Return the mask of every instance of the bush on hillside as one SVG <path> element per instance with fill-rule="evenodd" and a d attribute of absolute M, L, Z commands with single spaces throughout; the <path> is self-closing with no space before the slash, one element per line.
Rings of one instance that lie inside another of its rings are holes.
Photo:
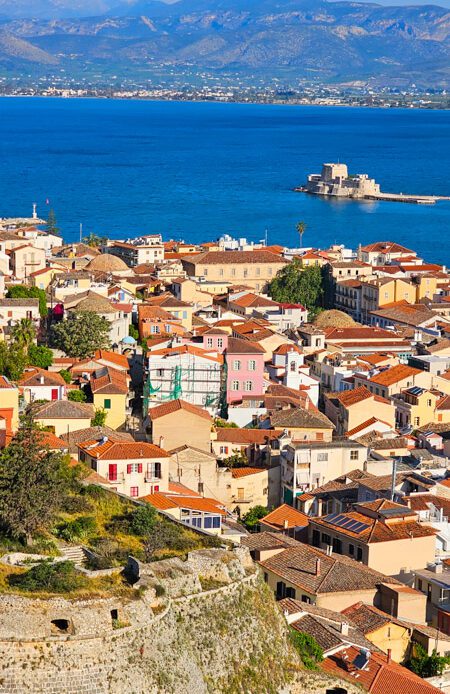
<path fill-rule="evenodd" d="M 68 593 L 83 587 L 87 584 L 87 580 L 84 576 L 77 572 L 73 563 L 69 561 L 54 563 L 45 561 L 33 567 L 27 572 L 19 574 L 13 574 L 8 577 L 10 585 L 24 591 L 30 592 L 43 591 L 53 593 Z"/>

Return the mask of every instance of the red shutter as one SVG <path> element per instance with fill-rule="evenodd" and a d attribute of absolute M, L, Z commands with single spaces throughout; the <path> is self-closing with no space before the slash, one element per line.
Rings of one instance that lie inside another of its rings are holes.
<path fill-rule="evenodd" d="M 54 400 L 58 400 L 58 389 L 52 389 L 51 392 L 51 400 L 54 401 Z"/>
<path fill-rule="evenodd" d="M 142 473 L 143 469 L 143 465 L 142 463 L 138 463 L 138 472 L 141 473 Z"/>
<path fill-rule="evenodd" d="M 110 481 L 116 481 L 117 479 L 117 464 L 109 464 L 108 471 L 108 477 Z"/>
<path fill-rule="evenodd" d="M 159 492 L 159 485 L 154 485 L 153 489 L 153 493 Z"/>
<path fill-rule="evenodd" d="M 132 471 L 132 464 L 127 464 L 127 474 L 130 474 Z"/>

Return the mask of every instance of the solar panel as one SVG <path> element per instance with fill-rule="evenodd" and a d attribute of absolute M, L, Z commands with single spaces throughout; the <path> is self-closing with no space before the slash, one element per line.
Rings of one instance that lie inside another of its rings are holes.
<path fill-rule="evenodd" d="M 416 386 L 409 389 L 409 392 L 414 395 L 419 395 L 423 393 L 424 391 L 424 389 Z"/>
<path fill-rule="evenodd" d="M 356 520 L 354 518 L 340 514 L 335 513 L 325 517 L 324 520 L 329 523 L 336 526 L 357 534 L 361 533 L 364 530 L 368 529 L 370 526 L 366 524 Z"/>

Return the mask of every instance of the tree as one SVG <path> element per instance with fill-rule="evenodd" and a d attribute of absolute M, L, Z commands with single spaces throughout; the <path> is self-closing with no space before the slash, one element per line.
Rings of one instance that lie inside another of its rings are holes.
<path fill-rule="evenodd" d="M 53 353 L 51 349 L 47 347 L 43 346 L 38 346 L 32 343 L 28 350 L 28 357 L 31 365 L 44 369 L 46 369 L 53 364 Z"/>
<path fill-rule="evenodd" d="M 30 347 L 36 338 L 36 329 L 31 318 L 22 318 L 12 327 L 11 335 L 13 342 L 27 355 Z"/>
<path fill-rule="evenodd" d="M 225 467 L 229 468 L 248 467 L 249 463 L 247 456 L 243 453 L 235 449 L 232 454 L 226 458 L 220 461 L 220 464 Z"/>
<path fill-rule="evenodd" d="M 63 369 L 59 371 L 59 374 L 67 384 L 70 384 L 72 380 L 71 372 L 65 369 Z"/>
<path fill-rule="evenodd" d="M 167 527 L 161 522 L 156 522 L 153 526 L 146 534 L 144 542 L 144 553 L 146 562 L 152 561 L 156 553 L 167 546 Z"/>
<path fill-rule="evenodd" d="M 269 293 L 273 300 L 278 302 L 295 303 L 301 304 L 307 308 L 311 318 L 320 310 L 323 295 L 322 274 L 320 266 L 311 266 L 303 267 L 301 260 L 296 258 L 278 272 L 276 276 L 271 282 L 269 286 Z"/>
<path fill-rule="evenodd" d="M 313 670 L 317 669 L 317 664 L 323 660 L 323 650 L 312 636 L 306 633 L 298 631 L 292 627 L 289 627 L 289 636 L 292 644 L 298 653 L 306 669 Z"/>
<path fill-rule="evenodd" d="M 50 208 L 45 228 L 46 232 L 53 235 L 60 236 L 60 230 L 57 224 L 56 216 L 54 210 Z"/>
<path fill-rule="evenodd" d="M 43 432 L 35 426 L 32 415 L 28 413 L 23 418 L 18 432 L 9 445 L 0 453 L 0 519 L 14 538 L 26 541 L 28 545 L 38 531 L 48 529 L 53 523 L 55 516 L 72 485 L 71 472 L 67 464 L 65 456 L 60 452 L 49 451 L 42 443 Z"/>
<path fill-rule="evenodd" d="M 299 234 L 300 240 L 300 248 L 302 248 L 302 243 L 303 235 L 306 230 L 306 224 L 303 222 L 301 221 L 296 224 L 296 229 Z"/>
<path fill-rule="evenodd" d="M 450 657 L 439 656 L 435 648 L 430 656 L 420 643 L 415 643 L 413 647 L 412 656 L 406 665 L 414 673 L 423 678 L 432 677 L 441 675 L 445 668 L 450 662 Z"/>
<path fill-rule="evenodd" d="M 20 379 L 28 362 L 28 359 L 23 349 L 15 343 L 8 344 L 2 340 L 0 343 L 0 373 L 4 375 L 11 380 L 15 381 Z"/>
<path fill-rule="evenodd" d="M 258 524 L 260 519 L 264 518 L 268 513 L 268 509 L 261 505 L 256 505 L 249 510 L 241 519 L 247 529 L 251 532 L 256 532 Z"/>
<path fill-rule="evenodd" d="M 68 400 L 75 402 L 86 402 L 87 398 L 87 397 L 84 391 L 80 389 L 74 389 L 68 391 Z"/>
<path fill-rule="evenodd" d="M 228 421 L 219 417 L 218 417 L 214 419 L 214 426 L 218 428 L 238 428 L 237 424 L 234 422 Z"/>
<path fill-rule="evenodd" d="M 89 246 L 93 248 L 96 248 L 107 242 L 107 238 L 103 237 L 101 237 L 91 232 L 88 236 L 84 237 L 83 237 L 82 241 Z"/>
<path fill-rule="evenodd" d="M 91 421 L 91 426 L 104 426 L 106 421 L 107 415 L 107 414 L 106 410 L 102 408 L 98 408 L 95 413 L 94 416 Z"/>
<path fill-rule="evenodd" d="M 37 287 L 28 287 L 24 285 L 14 285 L 9 288 L 7 294 L 7 298 L 37 298 L 39 301 L 39 308 L 40 316 L 44 317 L 48 314 L 47 301 L 46 295 L 44 290 Z"/>
<path fill-rule="evenodd" d="M 152 531 L 157 521 L 157 514 L 155 508 L 147 503 L 145 506 L 140 506 L 132 512 L 129 521 L 129 529 L 131 533 L 140 536 L 146 536 Z"/>
<path fill-rule="evenodd" d="M 74 358 L 83 359 L 93 355 L 97 349 L 106 348 L 110 345 L 109 336 L 110 324 L 104 317 L 90 311 L 74 313 L 69 314 L 67 319 L 56 324 L 52 328 L 51 339 L 53 345 L 69 356 Z"/>

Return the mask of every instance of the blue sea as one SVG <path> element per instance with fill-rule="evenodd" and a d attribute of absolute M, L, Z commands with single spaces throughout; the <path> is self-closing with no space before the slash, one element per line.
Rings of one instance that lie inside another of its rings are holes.
<path fill-rule="evenodd" d="M 264 238 L 266 231 L 269 243 L 297 245 L 296 222 L 302 220 L 307 224 L 303 245 L 325 247 L 334 241 L 351 246 L 376 240 L 393 240 L 414 248 L 429 259 L 450 263 L 450 201 L 428 206 L 383 202 L 330 201 L 292 192 L 294 187 L 304 182 L 308 173 L 319 172 L 323 161 L 346 161 L 350 173 L 368 173 L 388 192 L 450 195 L 450 111 L 407 110 L 327 107 L 31 98 L 0 98 L 0 216 L 28 215 L 33 201 L 38 203 L 38 213 L 45 217 L 52 206 L 66 240 L 78 239 L 80 222 L 84 231 L 116 238 L 161 231 L 165 239 L 182 238 L 188 241 L 213 240 L 224 233 L 256 240 Z"/>

